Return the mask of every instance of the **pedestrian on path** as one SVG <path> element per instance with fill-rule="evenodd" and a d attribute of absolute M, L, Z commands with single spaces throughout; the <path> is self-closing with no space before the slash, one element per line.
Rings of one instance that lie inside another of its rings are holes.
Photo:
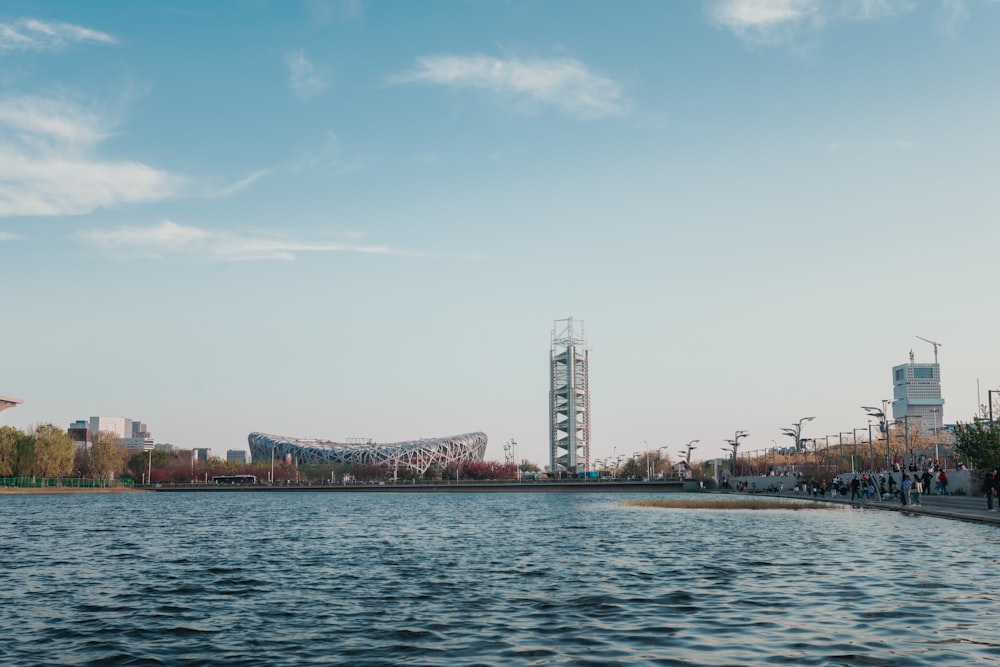
<path fill-rule="evenodd" d="M 995 471 L 986 471 L 981 489 L 986 496 L 988 511 L 996 511 L 994 508 L 994 494 L 997 489 L 997 477 Z"/>
<path fill-rule="evenodd" d="M 937 477 L 938 495 L 948 496 L 947 486 L 948 482 L 948 478 L 946 472 L 942 469 Z"/>
<path fill-rule="evenodd" d="M 911 482 L 909 476 L 905 473 L 903 473 L 900 485 L 899 497 L 902 505 L 904 506 L 908 504 Z"/>
<path fill-rule="evenodd" d="M 920 476 L 914 475 L 911 485 L 910 492 L 910 505 L 921 506 L 920 497 L 923 492 L 923 485 Z"/>

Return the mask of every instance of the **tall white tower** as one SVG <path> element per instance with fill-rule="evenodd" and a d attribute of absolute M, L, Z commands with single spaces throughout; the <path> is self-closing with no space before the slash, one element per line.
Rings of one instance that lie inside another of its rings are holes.
<path fill-rule="evenodd" d="M 893 367 L 893 418 L 896 420 L 911 419 L 910 428 L 918 428 L 926 432 L 931 432 L 943 427 L 943 407 L 945 402 L 942 396 L 941 388 L 940 367 L 938 363 L 915 363 L 911 352 L 910 363 Z"/>
<path fill-rule="evenodd" d="M 573 472 L 586 470 L 589 466 L 590 454 L 590 417 L 589 364 L 583 322 L 579 322 L 579 330 L 575 330 L 573 318 L 554 321 L 550 355 L 550 466 L 553 471 L 566 470 Z"/>

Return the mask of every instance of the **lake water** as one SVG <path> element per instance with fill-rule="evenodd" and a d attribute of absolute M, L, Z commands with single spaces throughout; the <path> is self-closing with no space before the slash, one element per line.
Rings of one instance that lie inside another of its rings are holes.
<path fill-rule="evenodd" d="M 637 494 L 512 494 L 224 493 L 0 496 L 0 592 L 0 663 L 7 665 L 611 665 L 1000 665 L 998 531 L 992 527 L 896 513 L 846 508 L 798 511 L 670 510 L 623 506 Z"/>

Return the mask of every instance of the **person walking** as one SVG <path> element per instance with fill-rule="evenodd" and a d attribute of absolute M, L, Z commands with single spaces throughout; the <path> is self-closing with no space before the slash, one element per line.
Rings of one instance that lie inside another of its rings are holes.
<path fill-rule="evenodd" d="M 901 505 L 906 506 L 908 503 L 911 484 L 909 476 L 904 472 L 901 479 L 899 495 Z"/>
<path fill-rule="evenodd" d="M 920 476 L 914 475 L 911 485 L 910 492 L 910 505 L 921 506 L 920 497 L 923 492 L 923 485 Z"/>
<path fill-rule="evenodd" d="M 987 500 L 987 505 L 988 511 L 996 511 L 994 508 L 994 501 L 993 496 L 997 487 L 996 471 L 987 471 L 984 477 L 981 489 L 985 495 Z"/>
<path fill-rule="evenodd" d="M 947 486 L 948 482 L 948 478 L 946 473 L 943 468 L 939 474 L 937 478 L 937 482 L 939 495 L 948 496 Z"/>
<path fill-rule="evenodd" d="M 851 500 L 854 500 L 860 496 L 860 490 L 861 484 L 859 478 L 855 475 L 852 480 L 850 484 L 851 494 Z"/>
<path fill-rule="evenodd" d="M 921 478 L 922 482 L 923 491 L 929 494 L 931 490 L 932 481 L 932 475 L 929 469 L 924 469 L 923 473 Z"/>

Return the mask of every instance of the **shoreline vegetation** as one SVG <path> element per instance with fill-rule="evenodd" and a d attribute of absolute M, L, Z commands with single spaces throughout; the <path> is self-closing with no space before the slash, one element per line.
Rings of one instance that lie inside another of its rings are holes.
<path fill-rule="evenodd" d="M 785 510 L 832 509 L 831 505 L 806 501 L 779 501 L 766 499 L 752 498 L 719 499 L 715 498 L 653 498 L 651 499 L 638 499 L 625 501 L 623 505 L 637 507 L 649 507 L 675 509 L 750 510 Z"/>
<path fill-rule="evenodd" d="M 25 494 L 38 495 L 67 494 L 94 494 L 146 492 L 145 489 L 121 486 L 117 487 L 76 487 L 62 486 L 40 487 L 24 487 L 0 486 L 0 495 L 21 495 Z"/>

